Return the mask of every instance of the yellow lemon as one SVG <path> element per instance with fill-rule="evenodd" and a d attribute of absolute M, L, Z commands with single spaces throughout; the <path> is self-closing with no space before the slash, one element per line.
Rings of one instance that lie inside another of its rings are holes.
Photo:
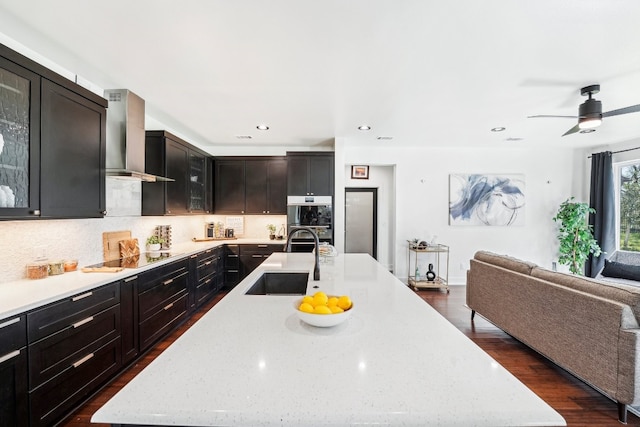
<path fill-rule="evenodd" d="M 332 314 L 330 308 L 325 305 L 319 305 L 314 308 L 314 313 L 317 314 Z"/>
<path fill-rule="evenodd" d="M 341 308 L 337 306 L 330 306 L 329 309 L 331 310 L 332 314 L 341 313 L 345 311 Z"/>
<path fill-rule="evenodd" d="M 302 301 L 303 303 L 307 303 L 308 304 L 313 305 L 313 297 L 309 296 L 305 296 Z"/>
<path fill-rule="evenodd" d="M 300 304 L 299 309 L 299 310 L 303 312 L 312 313 L 314 312 L 314 308 L 311 304 L 304 302 Z"/>
<path fill-rule="evenodd" d="M 345 295 L 344 296 L 340 296 L 338 300 L 338 307 L 342 308 L 344 310 L 348 310 L 352 305 L 352 303 L 349 297 Z"/>
<path fill-rule="evenodd" d="M 327 304 L 330 307 L 334 307 L 338 305 L 338 298 L 336 297 L 329 297 Z"/>
<path fill-rule="evenodd" d="M 313 297 L 314 303 L 314 307 L 320 306 L 322 305 L 326 306 L 328 301 L 328 298 L 326 294 L 322 292 L 316 292 Z"/>

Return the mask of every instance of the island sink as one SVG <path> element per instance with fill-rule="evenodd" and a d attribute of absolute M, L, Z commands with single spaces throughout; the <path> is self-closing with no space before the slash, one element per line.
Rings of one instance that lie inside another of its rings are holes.
<path fill-rule="evenodd" d="M 262 274 L 245 294 L 248 295 L 305 295 L 309 278 L 309 272 L 266 272 Z"/>

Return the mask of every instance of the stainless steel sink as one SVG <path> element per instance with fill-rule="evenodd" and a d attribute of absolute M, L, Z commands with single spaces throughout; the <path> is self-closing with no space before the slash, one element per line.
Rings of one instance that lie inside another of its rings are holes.
<path fill-rule="evenodd" d="M 309 272 L 264 272 L 245 294 L 248 295 L 305 295 L 309 278 Z"/>

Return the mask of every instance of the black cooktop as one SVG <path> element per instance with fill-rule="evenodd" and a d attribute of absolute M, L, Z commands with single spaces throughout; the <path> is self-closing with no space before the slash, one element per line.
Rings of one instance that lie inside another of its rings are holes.
<path fill-rule="evenodd" d="M 129 257 L 106 261 L 92 265 L 86 266 L 90 268 L 107 267 L 139 268 L 151 264 L 181 254 L 173 252 L 166 252 L 148 252 Z"/>

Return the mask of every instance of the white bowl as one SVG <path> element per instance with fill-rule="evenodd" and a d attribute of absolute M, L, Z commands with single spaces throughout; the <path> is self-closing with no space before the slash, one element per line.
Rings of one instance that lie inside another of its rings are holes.
<path fill-rule="evenodd" d="M 354 307 L 354 304 L 347 310 L 341 313 L 329 314 L 318 314 L 302 312 L 298 308 L 302 302 L 302 299 L 297 299 L 294 304 L 294 308 L 300 320 L 312 326 L 319 327 L 331 327 L 342 323 L 350 317 Z"/>

